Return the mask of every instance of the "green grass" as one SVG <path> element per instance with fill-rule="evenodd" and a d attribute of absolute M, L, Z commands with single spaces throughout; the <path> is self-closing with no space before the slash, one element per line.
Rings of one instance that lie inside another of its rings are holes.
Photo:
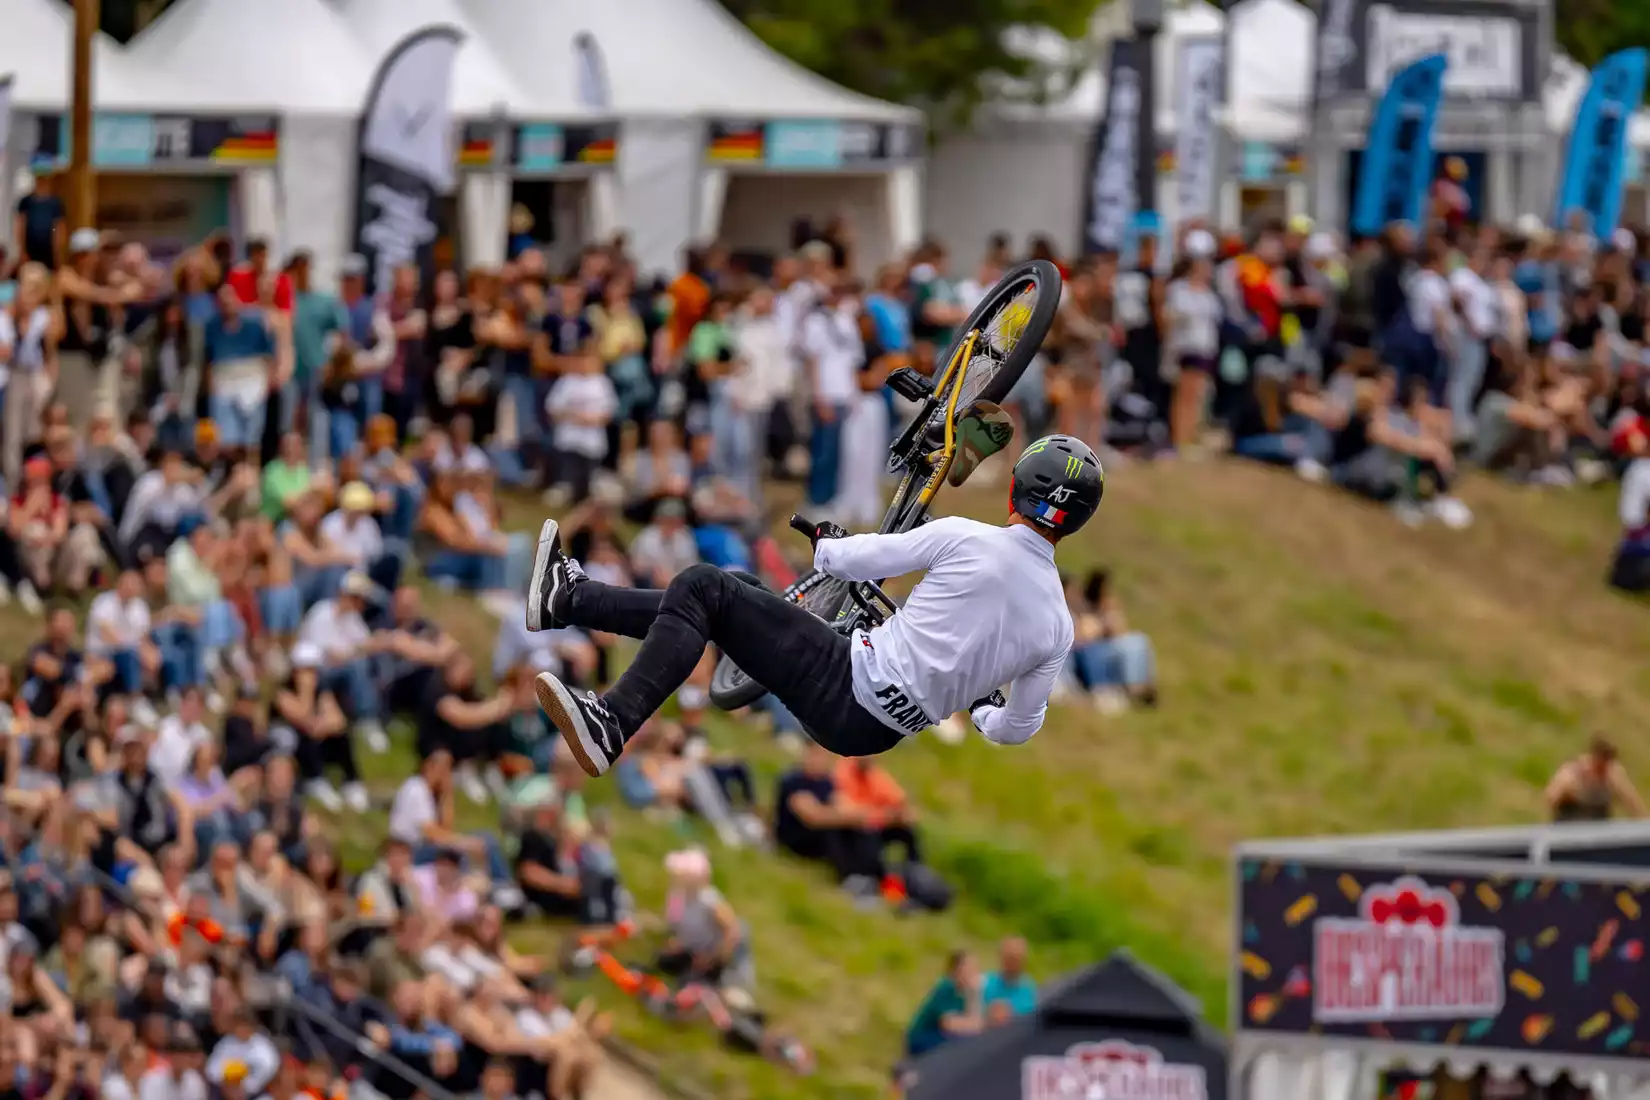
<path fill-rule="evenodd" d="M 1066 570 L 1108 565 L 1133 625 L 1151 634 L 1159 654 L 1163 707 L 1106 720 L 1084 709 L 1060 708 L 1027 747 L 1000 750 L 975 739 L 955 748 L 922 738 L 883 758 L 920 806 L 931 861 L 958 886 L 958 906 L 946 915 L 910 917 L 854 911 L 815 869 L 758 853 L 713 851 L 719 884 L 753 929 L 761 999 L 775 1020 L 817 1049 L 820 1071 L 806 1081 L 721 1050 L 705 1032 L 660 1025 L 596 984 L 588 986 L 619 1012 L 619 1034 L 658 1058 L 667 1081 L 692 1083 L 720 1097 L 882 1097 L 904 1024 L 952 947 L 989 951 L 1002 934 L 1027 935 L 1038 974 L 1051 977 L 1125 944 L 1184 985 L 1223 1023 L 1230 845 L 1248 837 L 1497 824 L 1535 820 L 1547 775 L 1591 733 L 1634 729 L 1650 706 L 1640 655 L 1650 651 L 1650 608 L 1609 594 L 1601 583 L 1615 528 L 1606 493 L 1541 494 L 1474 480 L 1464 491 L 1480 520 L 1468 533 L 1404 529 L 1383 513 L 1268 471 L 1235 465 L 1186 463 L 1124 471 L 1112 478 L 1100 520 L 1060 553 Z M 623 874 L 645 907 L 663 899 L 662 855 L 684 841 L 682 832 L 618 813 Z M 478 653 L 490 653 L 495 625 L 471 603 L 432 595 L 436 613 Z M 784 763 L 765 737 L 722 720 L 712 736 L 753 758 L 766 780 Z M 955 493 L 948 506 L 988 517 L 999 514 L 1000 492 Z M 379 786 L 388 787 L 412 766 L 403 752 L 371 762 Z M 538 926 L 517 934 L 532 949 L 551 949 L 565 930 Z M 340 825 L 343 841 L 359 854 L 382 827 Z M 536 510 L 522 505 L 512 519 L 536 526 Z M 1645 766 L 1628 744 L 1629 768 Z"/>

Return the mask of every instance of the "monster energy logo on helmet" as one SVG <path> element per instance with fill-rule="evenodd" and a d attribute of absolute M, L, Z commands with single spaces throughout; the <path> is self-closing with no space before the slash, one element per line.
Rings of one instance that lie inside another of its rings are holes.
<path fill-rule="evenodd" d="M 1054 434 L 1035 441 L 1025 449 L 1014 466 L 1011 493 L 1011 509 L 1038 527 L 1061 537 L 1079 530 L 1098 509 L 1104 491 L 1104 472 L 1094 451 L 1075 437 Z"/>

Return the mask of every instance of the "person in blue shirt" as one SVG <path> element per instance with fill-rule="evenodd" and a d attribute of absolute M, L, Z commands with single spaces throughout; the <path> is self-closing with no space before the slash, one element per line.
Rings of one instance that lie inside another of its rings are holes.
<path fill-rule="evenodd" d="M 261 443 L 270 390 L 283 381 L 275 375 L 276 344 L 262 312 L 242 306 L 233 288 L 225 285 L 218 294 L 219 312 L 206 323 L 204 334 L 205 359 L 210 371 L 210 412 L 217 425 L 220 441 L 229 449 L 245 449 L 255 454 Z"/>
<path fill-rule="evenodd" d="M 979 1004 L 981 978 L 977 962 L 967 951 L 955 951 L 949 958 L 946 973 L 935 985 L 915 1012 L 906 1032 L 906 1052 L 909 1057 L 916 1058 L 960 1036 L 977 1034 L 984 1026 Z"/>
<path fill-rule="evenodd" d="M 986 975 L 982 983 L 981 996 L 988 1018 L 1004 1011 L 1011 1016 L 1027 1015 L 1036 1009 L 1037 985 L 1024 971 L 1027 948 L 1024 940 L 1015 936 L 1004 940 L 999 949 L 999 969 Z"/>
<path fill-rule="evenodd" d="M 1542 256 L 1544 245 L 1533 241 L 1530 248 L 1518 262 L 1514 271 L 1514 283 L 1526 295 L 1529 339 L 1532 348 L 1544 348 L 1556 338 L 1561 314 L 1561 289 L 1557 265 Z"/>

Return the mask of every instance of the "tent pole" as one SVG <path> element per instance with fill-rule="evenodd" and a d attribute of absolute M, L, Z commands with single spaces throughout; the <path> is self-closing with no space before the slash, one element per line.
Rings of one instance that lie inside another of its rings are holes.
<path fill-rule="evenodd" d="M 93 44 L 100 20 L 100 0 L 74 0 L 70 155 L 67 203 L 70 230 L 96 226 L 96 183 L 92 165 L 92 112 Z"/>

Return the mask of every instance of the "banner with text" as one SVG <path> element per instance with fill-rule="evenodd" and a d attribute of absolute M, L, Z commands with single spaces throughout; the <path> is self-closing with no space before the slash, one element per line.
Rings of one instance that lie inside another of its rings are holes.
<path fill-rule="evenodd" d="M 167 169 L 204 171 L 275 164 L 279 155 L 279 121 L 273 116 L 206 117 L 100 112 L 94 116 L 92 130 L 92 160 L 94 167 L 123 170 Z M 59 115 L 41 115 L 34 118 L 35 133 L 28 163 L 35 172 L 51 172 L 66 168 L 71 155 L 70 130 L 67 119 Z"/>
<path fill-rule="evenodd" d="M 1643 959 L 1650 930 L 1650 881 L 1577 881 L 1560 877 L 1415 874 L 1400 867 L 1372 868 L 1250 859 L 1240 862 L 1240 953 L 1236 964 L 1242 1029 L 1574 1055 L 1650 1059 L 1650 1022 L 1640 1018 L 1650 991 L 1650 968 Z"/>
<path fill-rule="evenodd" d="M 1374 112 L 1363 155 L 1350 224 L 1355 233 L 1374 234 L 1393 221 L 1420 223 L 1433 174 L 1432 132 L 1442 97 L 1447 60 L 1441 53 L 1420 59 L 1395 73 Z"/>
<path fill-rule="evenodd" d="M 1176 132 L 1174 153 L 1176 200 L 1175 214 L 1178 221 L 1207 220 L 1213 215 L 1217 196 L 1217 136 L 1216 113 L 1224 97 L 1224 40 L 1218 37 L 1188 37 L 1180 40 L 1175 70 L 1178 81 L 1175 105 Z"/>
<path fill-rule="evenodd" d="M 451 104 L 452 73 L 461 35 L 452 27 L 432 26 L 413 33 L 391 50 L 374 78 L 360 130 L 354 249 L 368 260 L 369 286 L 387 291 L 396 268 L 413 262 L 423 269 L 425 286 L 433 279 L 437 197 L 454 191 L 457 160 Z"/>
<path fill-rule="evenodd" d="M 1559 190 L 1555 225 L 1566 226 L 1579 214 L 1584 220 L 1584 228 L 1603 240 L 1613 233 L 1620 218 L 1625 182 L 1629 123 L 1644 96 L 1649 55 L 1644 48 L 1631 48 L 1608 56 L 1593 71 L 1587 91 L 1579 102 L 1571 132 Z"/>
<path fill-rule="evenodd" d="M 1093 138 L 1085 181 L 1084 246 L 1086 253 L 1123 250 L 1138 206 L 1137 185 L 1137 157 L 1151 153 L 1138 149 L 1138 128 L 1142 105 L 1141 84 L 1142 72 L 1140 44 L 1131 38 L 1112 42 L 1109 68 L 1107 101 Z"/>
<path fill-rule="evenodd" d="M 792 119 L 769 121 L 718 120 L 710 122 L 706 158 L 710 164 L 788 169 L 852 170 L 904 163 L 920 157 L 924 146 L 921 124 L 859 122 L 813 119 Z"/>

